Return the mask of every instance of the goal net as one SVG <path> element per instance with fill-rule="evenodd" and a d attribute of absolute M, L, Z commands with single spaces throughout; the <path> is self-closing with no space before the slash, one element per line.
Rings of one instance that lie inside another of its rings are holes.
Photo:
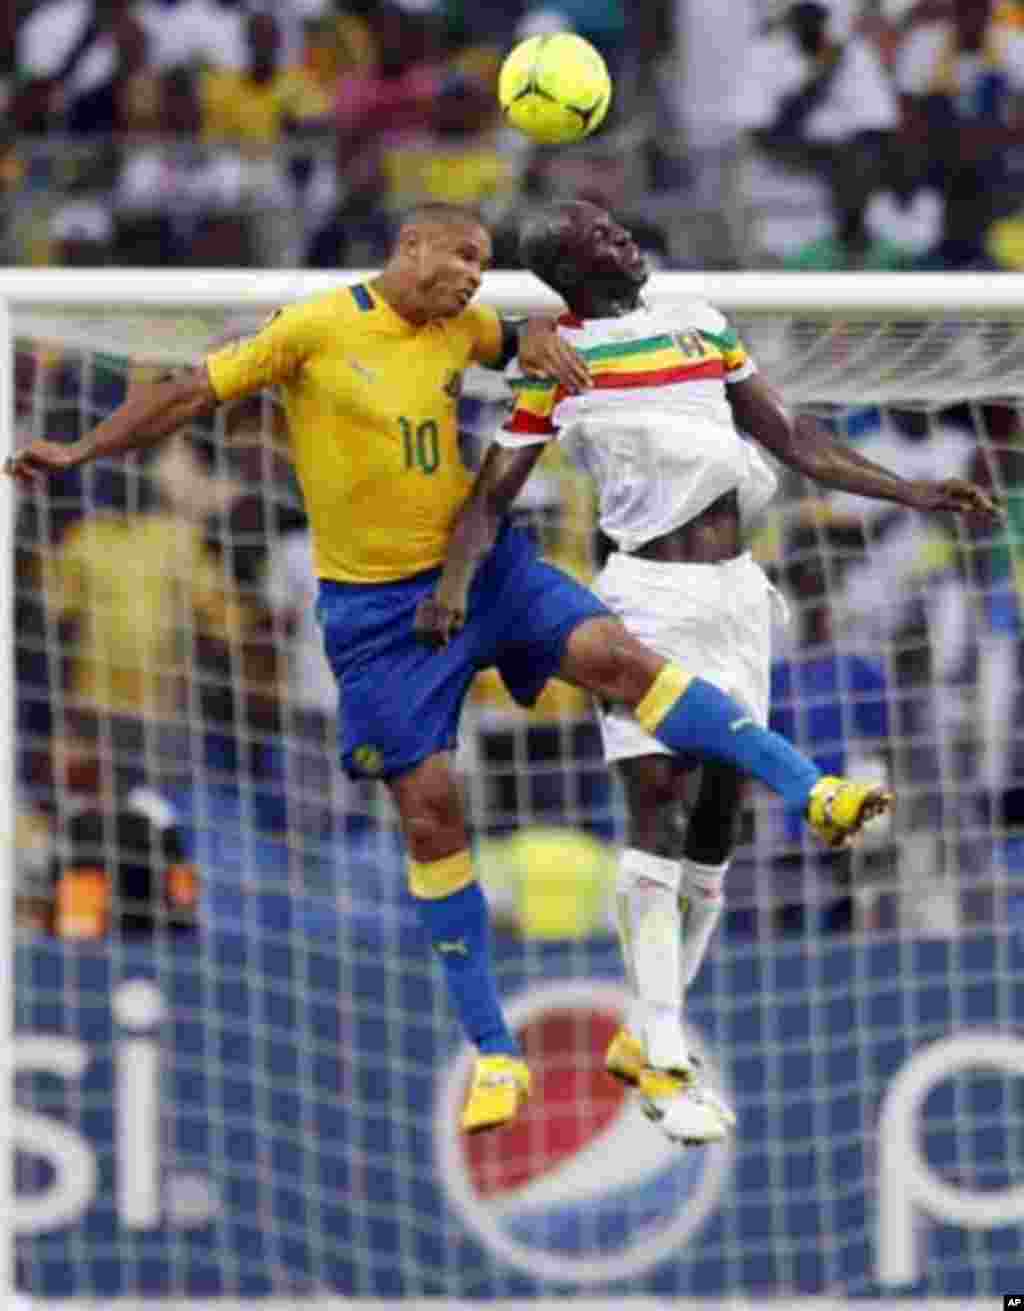
<path fill-rule="evenodd" d="M 466 1141 L 456 1127 L 470 1061 L 404 888 L 404 849 L 384 790 L 346 780 L 336 766 L 334 693 L 318 645 L 306 527 L 274 395 L 225 408 L 142 458 L 87 467 L 19 492 L 4 484 L 6 671 L 14 730 L 6 742 L 11 794 L 9 877 L 13 893 L 14 1107 L 3 1113 L 14 1161 L 10 1284 L 37 1300 L 279 1299 L 282 1310 L 346 1298 L 713 1297 L 737 1305 L 800 1296 L 978 1298 L 1023 1291 L 1024 1040 L 1020 1039 L 1024 846 L 1019 574 L 1024 511 L 1024 291 L 1016 280 L 662 276 L 651 289 L 659 300 L 705 295 L 730 315 L 765 374 L 859 452 L 911 477 L 971 477 L 996 490 L 1007 512 L 996 528 L 825 492 L 790 474 L 749 542 L 779 592 L 773 722 L 828 767 L 889 779 L 900 805 L 853 855 L 824 856 L 766 791 L 750 790 L 720 934 L 688 1001 L 691 1036 L 737 1104 L 739 1127 L 731 1145 L 676 1152 L 603 1071 L 603 1051 L 622 1016 L 624 996 L 609 907 L 624 813 L 585 698 L 553 682 L 532 714 L 514 708 L 495 674 L 482 673 L 465 710 L 458 756 L 480 873 L 492 904 L 500 985 L 535 1071 L 535 1097 L 514 1128 Z M 65 275 L 0 276 L 3 378 L 15 449 L 37 435 L 70 442 L 110 412 L 135 384 L 254 328 L 273 307 L 330 283 L 292 276 Z M 552 561 L 589 580 L 603 559 L 589 484 L 550 451 L 515 508 Z M 500 380 L 477 371 L 466 377 L 459 416 L 464 458 L 477 459 L 506 404 Z M 494 275 L 484 297 L 513 312 L 549 303 L 527 277 Z"/>

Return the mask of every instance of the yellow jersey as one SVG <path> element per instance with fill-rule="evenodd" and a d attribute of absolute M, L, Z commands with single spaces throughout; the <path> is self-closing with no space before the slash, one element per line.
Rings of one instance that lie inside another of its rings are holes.
<path fill-rule="evenodd" d="M 206 141 L 233 141 L 248 147 L 269 147 L 281 140 L 286 121 L 302 122 L 323 116 L 328 112 L 329 102 L 312 74 L 304 68 L 285 68 L 277 71 L 267 82 L 257 82 L 241 70 L 219 69 L 206 73 L 201 84 L 202 102 L 202 134 Z"/>
<path fill-rule="evenodd" d="M 242 638 L 250 616 L 243 602 L 231 593 L 218 562 L 205 545 L 200 527 L 170 514 L 130 515 L 107 513 L 80 520 L 70 528 L 47 568 L 47 594 L 54 613 L 77 621 L 75 638 L 68 652 L 71 660 L 70 695 L 78 704 L 116 713 L 159 717 L 179 714 L 189 673 L 186 638 L 197 629 L 228 640 Z"/>
<path fill-rule="evenodd" d="M 277 312 L 253 338 L 226 346 L 206 359 L 210 382 L 219 400 L 228 401 L 267 386 L 279 385 L 287 418 L 290 446 L 310 522 L 316 574 L 321 578 L 340 582 L 383 583 L 408 577 L 444 563 L 453 519 L 470 491 L 474 475 L 461 459 L 456 418 L 461 376 L 469 363 L 494 364 L 500 359 L 502 331 L 494 309 L 472 305 L 456 317 L 415 325 L 404 320 L 365 283 L 339 289 Z"/>

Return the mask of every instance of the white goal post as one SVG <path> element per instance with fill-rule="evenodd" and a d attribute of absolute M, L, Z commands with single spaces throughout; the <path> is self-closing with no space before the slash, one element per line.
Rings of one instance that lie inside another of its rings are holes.
<path fill-rule="evenodd" d="M 800 375 L 785 366 L 794 339 L 769 330 L 763 342 L 753 338 L 752 353 L 790 402 L 814 408 L 880 395 L 891 403 L 931 405 L 947 401 L 1024 396 L 1024 274 L 908 274 L 658 273 L 649 288 L 659 302 L 705 299 L 741 323 L 812 323 L 811 331 L 800 336 Z M 13 344 L 20 322 L 34 335 L 43 335 L 47 326 L 67 320 L 81 339 L 107 313 L 162 310 L 180 316 L 189 312 L 226 311 L 254 319 L 278 306 L 369 276 L 358 272 L 109 270 L 9 269 L 0 272 L 0 460 L 16 445 Z M 11 1124 L 13 1104 L 13 867 L 16 754 L 14 709 L 15 645 L 10 639 L 14 620 L 14 485 L 0 477 L 0 623 L 5 639 L 0 646 L 0 779 L 5 790 L 0 876 L 4 890 L 0 912 L 0 1241 L 0 1305 L 16 1305 L 11 1222 L 13 1195 Z M 479 298 L 513 317 L 555 309 L 557 299 L 529 274 L 504 272 L 487 274 Z M 140 353 L 168 359 L 177 353 L 173 343 L 158 343 L 150 352 L 142 341 Z M 830 1298 L 807 1306 L 839 1307 Z M 963 324 L 980 325 L 978 332 L 964 333 Z M 871 379 L 884 378 L 875 391 Z"/>

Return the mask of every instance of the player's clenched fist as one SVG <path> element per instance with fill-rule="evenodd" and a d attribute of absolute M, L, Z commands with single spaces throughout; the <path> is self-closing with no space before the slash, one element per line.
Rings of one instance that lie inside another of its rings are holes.
<path fill-rule="evenodd" d="M 6 459 L 3 472 L 23 484 L 28 485 L 49 474 L 63 472 L 76 466 L 80 462 L 75 449 L 67 444 L 40 438 L 32 441 L 25 449 Z"/>
<path fill-rule="evenodd" d="M 465 618 L 464 611 L 447 605 L 436 594 L 423 598 L 417 608 L 414 621 L 414 630 L 419 640 L 429 646 L 438 648 L 443 647 L 462 629 Z"/>

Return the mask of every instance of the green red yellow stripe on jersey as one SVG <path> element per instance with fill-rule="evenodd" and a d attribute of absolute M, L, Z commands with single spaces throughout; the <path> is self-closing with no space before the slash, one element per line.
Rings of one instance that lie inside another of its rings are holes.
<path fill-rule="evenodd" d="M 730 330 L 722 335 L 699 331 L 655 336 L 593 347 L 577 347 L 589 368 L 595 389 L 649 388 L 705 380 L 724 380 L 727 375 L 747 364 L 747 354 L 735 333 Z M 558 403 L 568 394 L 550 380 L 519 378 L 511 383 L 517 395 L 515 410 L 505 426 L 509 432 L 547 434 L 553 431 L 551 417 Z"/>

